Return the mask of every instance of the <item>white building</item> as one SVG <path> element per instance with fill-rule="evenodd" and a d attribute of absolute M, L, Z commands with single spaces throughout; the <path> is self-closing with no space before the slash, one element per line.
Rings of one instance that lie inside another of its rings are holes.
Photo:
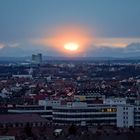
<path fill-rule="evenodd" d="M 134 106 L 132 105 L 120 105 L 118 106 L 117 107 L 117 119 L 116 117 L 117 123 L 117 127 L 134 127 L 135 123 L 134 125 Z"/>
<path fill-rule="evenodd" d="M 33 75 L 25 74 L 18 74 L 16 75 L 12 75 L 12 77 L 17 78 L 30 78 L 31 80 L 32 76 Z"/>
<path fill-rule="evenodd" d="M 124 98 L 106 98 L 103 100 L 103 104 L 117 105 L 125 105 L 126 103 L 126 99 Z"/>

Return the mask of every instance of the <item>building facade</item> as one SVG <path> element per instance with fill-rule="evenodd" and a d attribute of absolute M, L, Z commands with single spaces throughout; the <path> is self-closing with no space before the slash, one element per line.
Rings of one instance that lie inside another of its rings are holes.
<path fill-rule="evenodd" d="M 79 125 L 105 125 L 121 127 L 128 127 L 126 128 L 133 127 L 140 127 L 140 105 L 130 105 L 126 103 L 123 100 L 123 103 L 117 99 L 117 103 L 116 101 L 112 104 L 102 103 L 104 104 L 88 104 L 85 102 L 74 101 L 72 102 L 65 102 L 61 100 L 41 100 L 39 101 L 39 105 L 35 106 L 18 106 L 14 108 L 10 108 L 7 113 L 31 113 L 38 114 L 42 117 L 45 118 L 55 124 L 64 125 L 74 124 Z M 121 102 L 121 104 L 118 103 Z"/>

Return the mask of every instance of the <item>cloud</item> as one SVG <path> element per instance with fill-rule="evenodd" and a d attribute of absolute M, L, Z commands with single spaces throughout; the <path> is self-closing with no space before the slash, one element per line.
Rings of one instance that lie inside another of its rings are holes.
<path fill-rule="evenodd" d="M 16 42 L 14 43 L 0 43 L 0 49 L 4 48 L 5 47 L 15 48 L 20 46 L 20 44 Z"/>
<path fill-rule="evenodd" d="M 91 44 L 87 47 L 85 47 L 83 51 L 79 52 L 74 54 L 74 56 L 78 56 L 97 57 L 133 57 L 137 56 L 140 57 L 140 39 L 138 38 L 97 38 L 93 39 Z M 44 55 L 49 56 L 68 56 L 71 54 L 66 53 L 60 49 L 64 49 L 63 46 L 59 46 L 57 49 L 54 47 L 52 46 L 51 48 L 51 43 L 45 38 L 41 38 L 38 40 L 32 40 L 36 42 L 26 42 L 25 44 L 16 42 L 8 43 L 0 43 L 0 56 L 30 56 L 31 54 L 40 52 L 41 53 Z M 53 42 L 56 42 L 60 39 L 58 38 L 55 39 L 51 41 Z"/>
<path fill-rule="evenodd" d="M 5 46 L 5 44 L 0 43 L 0 49 L 4 48 Z"/>
<path fill-rule="evenodd" d="M 128 45 L 133 43 L 134 42 L 140 43 L 140 38 L 96 38 L 93 44 L 99 47 L 104 47 L 119 48 L 123 48 L 128 46 Z"/>
<path fill-rule="evenodd" d="M 140 38 L 96 38 L 98 37 L 91 38 L 91 36 L 83 36 L 78 34 L 76 37 L 72 34 L 73 35 L 68 34 L 68 36 L 64 34 L 56 34 L 55 36 L 38 38 L 33 39 L 30 43 L 34 45 L 45 46 L 43 50 L 47 50 L 48 49 L 57 54 L 60 53 L 64 56 L 66 55 L 81 56 L 95 56 L 99 57 L 106 56 L 117 57 L 121 57 L 125 55 L 128 56 L 140 56 L 139 51 L 140 53 Z M 70 54 L 64 50 L 64 45 L 65 41 L 69 41 L 69 38 L 72 36 L 76 43 L 79 41 L 82 42 L 80 45 L 84 44 L 84 48 L 83 46 L 80 46 L 80 49 L 75 53 Z M 56 53 L 55 51 L 56 49 Z"/>
<path fill-rule="evenodd" d="M 20 43 L 9 43 L 8 46 L 11 47 L 16 48 L 14 47 L 19 47 L 20 45 Z"/>
<path fill-rule="evenodd" d="M 81 32 L 77 32 L 79 33 L 73 31 L 72 34 L 69 30 L 69 32 L 64 32 L 60 31 L 62 32 L 51 35 L 53 36 L 48 36 L 50 35 L 44 37 L 31 39 L 31 41 L 30 42 L 35 45 L 40 45 L 48 47 L 55 47 L 55 48 L 59 47 L 59 49 L 65 45 L 63 44 L 70 42 L 70 41 L 75 42 L 79 44 L 81 45 L 79 46 L 84 46 L 85 49 L 84 50 L 90 46 L 106 47 L 121 48 L 128 47 L 126 46 L 134 42 L 140 43 L 140 38 L 112 38 L 114 37 L 108 38 L 100 38 L 98 37 L 85 34 L 81 34 Z"/>
<path fill-rule="evenodd" d="M 133 43 L 126 45 L 128 46 L 122 47 L 117 47 L 101 46 L 95 46 L 89 50 L 86 51 L 84 55 L 86 54 L 86 56 L 93 57 L 116 57 L 120 58 L 119 57 L 123 58 L 128 57 L 140 57 L 140 44 L 139 42 L 137 43 Z"/>

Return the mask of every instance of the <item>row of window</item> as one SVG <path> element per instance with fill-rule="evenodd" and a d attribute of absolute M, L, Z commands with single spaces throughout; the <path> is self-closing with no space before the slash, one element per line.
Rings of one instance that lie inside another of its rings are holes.
<path fill-rule="evenodd" d="M 135 116 L 134 119 L 140 119 L 140 116 Z"/>
<path fill-rule="evenodd" d="M 116 121 L 115 119 L 113 120 L 89 120 L 85 122 L 88 124 L 100 124 L 101 123 L 106 124 L 110 124 L 114 123 L 115 125 Z M 81 124 L 81 121 L 77 120 L 54 120 L 54 123 L 58 123 L 67 124 L 69 123 L 70 124 L 74 123 Z"/>
<path fill-rule="evenodd" d="M 115 112 L 118 110 L 115 108 L 102 108 L 104 109 L 100 108 L 98 109 L 55 109 L 52 111 L 57 112 Z"/>
<path fill-rule="evenodd" d="M 46 106 L 46 110 L 52 110 L 52 106 Z"/>
<path fill-rule="evenodd" d="M 36 114 L 45 115 L 52 115 L 52 112 L 40 112 Z"/>
<path fill-rule="evenodd" d="M 0 128 L 7 127 L 24 127 L 28 124 L 24 123 L 8 123 L 6 124 L 0 124 Z M 33 122 L 35 123 L 29 123 L 31 127 L 32 126 L 42 126 L 47 123 L 37 122 Z"/>
<path fill-rule="evenodd" d="M 134 111 L 135 115 L 140 115 L 140 112 L 135 112 Z"/>
<path fill-rule="evenodd" d="M 64 115 L 58 114 L 54 114 L 53 117 L 56 118 L 101 118 L 108 117 L 106 118 L 113 117 L 115 118 L 116 116 L 116 114 L 102 114 L 98 115 L 100 114 L 86 115 L 87 114 L 81 115 Z"/>
<path fill-rule="evenodd" d="M 12 110 L 44 110 L 44 106 L 38 106 L 34 107 L 20 107 L 12 108 Z"/>
<path fill-rule="evenodd" d="M 52 112 L 25 112 L 21 114 L 27 113 L 32 114 L 47 115 L 52 115 Z M 7 113 L 10 114 L 17 114 L 17 112 L 9 112 L 11 113 Z"/>

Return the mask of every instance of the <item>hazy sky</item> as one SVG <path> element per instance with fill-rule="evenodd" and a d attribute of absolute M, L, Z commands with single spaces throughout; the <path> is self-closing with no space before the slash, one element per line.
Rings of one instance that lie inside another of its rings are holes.
<path fill-rule="evenodd" d="M 10 47 L 26 49 L 32 50 L 41 46 L 45 46 L 41 44 L 34 44 L 35 40 L 40 40 L 46 38 L 58 38 L 59 34 L 61 35 L 61 29 L 65 28 L 65 31 L 68 27 L 76 33 L 76 28 L 79 27 L 84 32 L 81 39 L 82 39 L 86 36 L 93 39 L 93 43 L 90 44 L 99 45 L 106 45 L 113 46 L 117 47 L 124 46 L 134 42 L 140 42 L 140 0 L 0 0 L 0 50 L 6 46 Z M 55 53 L 55 49 L 52 47 L 51 51 Z M 46 48 L 52 44 L 46 44 Z M 78 34 L 82 34 L 82 33 L 77 30 Z M 69 34 L 69 32 L 64 32 L 65 34 Z"/>

